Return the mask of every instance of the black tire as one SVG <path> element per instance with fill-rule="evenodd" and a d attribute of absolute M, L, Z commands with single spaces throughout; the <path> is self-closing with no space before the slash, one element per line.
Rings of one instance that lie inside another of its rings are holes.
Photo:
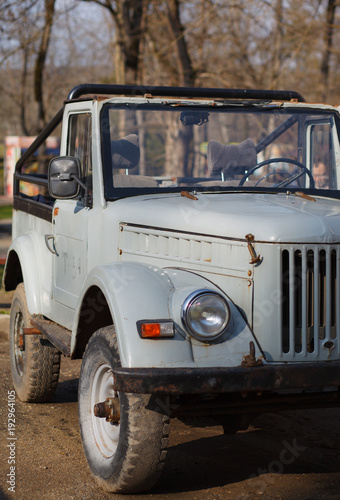
<path fill-rule="evenodd" d="M 111 368 L 120 366 L 120 361 L 114 327 L 110 326 L 99 329 L 91 338 L 88 344 L 83 358 L 79 381 L 79 419 L 81 435 L 85 454 L 89 467 L 96 479 L 98 484 L 105 490 L 118 493 L 134 493 L 144 491 L 151 488 L 157 482 L 164 464 L 169 432 L 169 417 L 161 412 L 162 402 L 156 396 L 121 393 L 113 392 L 113 380 Z M 104 401 L 108 398 L 118 398 L 120 410 L 120 423 L 111 423 L 94 415 L 94 405 Z"/>
<path fill-rule="evenodd" d="M 13 384 L 19 399 L 25 402 L 43 402 L 50 401 L 54 394 L 58 382 L 60 366 L 60 351 L 50 344 L 48 340 L 42 335 L 23 335 L 23 328 L 31 328 L 30 319 L 31 317 L 27 308 L 25 290 L 23 283 L 20 283 L 16 289 L 11 306 L 9 336 L 9 346 L 10 360 Z"/>

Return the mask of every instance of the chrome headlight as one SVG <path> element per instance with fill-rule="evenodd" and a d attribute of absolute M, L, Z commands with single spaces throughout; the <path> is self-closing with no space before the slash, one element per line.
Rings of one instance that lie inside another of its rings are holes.
<path fill-rule="evenodd" d="M 214 340 L 221 336 L 227 328 L 230 318 L 230 311 L 228 303 L 223 296 L 215 292 L 208 290 L 198 290 L 189 295 L 183 303 L 181 314 L 183 324 L 192 336 L 199 340 L 204 341 Z"/>

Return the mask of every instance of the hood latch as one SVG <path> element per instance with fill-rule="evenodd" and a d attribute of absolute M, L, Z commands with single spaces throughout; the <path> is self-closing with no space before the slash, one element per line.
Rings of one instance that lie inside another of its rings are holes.
<path fill-rule="evenodd" d="M 254 235 L 253 235 L 249 233 L 245 237 L 248 243 L 248 245 L 247 245 L 251 258 L 250 264 L 256 264 L 261 261 L 261 257 L 260 255 L 256 255 L 256 253 L 252 243 L 254 240 Z"/>

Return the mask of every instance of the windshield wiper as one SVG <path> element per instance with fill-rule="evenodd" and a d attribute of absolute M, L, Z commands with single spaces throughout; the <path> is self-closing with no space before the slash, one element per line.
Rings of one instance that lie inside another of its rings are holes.
<path fill-rule="evenodd" d="M 297 173 L 294 175 L 293 175 L 284 181 L 282 181 L 274 186 L 276 188 L 280 187 L 284 187 L 288 186 L 291 182 L 293 182 L 299 178 L 303 175 L 305 175 L 305 171 L 301 170 L 303 171 Z"/>

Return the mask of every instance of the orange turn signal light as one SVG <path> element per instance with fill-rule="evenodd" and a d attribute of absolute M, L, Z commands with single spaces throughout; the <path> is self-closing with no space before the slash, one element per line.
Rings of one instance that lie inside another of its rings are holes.
<path fill-rule="evenodd" d="M 174 326 L 172 321 L 139 321 L 138 324 L 138 329 L 141 337 L 144 338 L 174 337 Z"/>
<path fill-rule="evenodd" d="M 159 323 L 142 323 L 141 326 L 141 334 L 143 338 L 158 337 L 159 337 L 161 332 L 160 325 Z"/>

